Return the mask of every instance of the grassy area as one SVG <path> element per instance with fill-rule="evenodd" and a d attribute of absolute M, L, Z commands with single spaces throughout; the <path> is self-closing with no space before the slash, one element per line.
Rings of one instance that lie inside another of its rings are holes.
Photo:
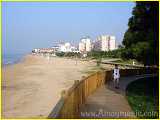
<path fill-rule="evenodd" d="M 152 77 L 154 78 L 149 77 L 151 78 L 140 79 L 131 83 L 127 88 L 127 97 L 128 101 L 132 108 L 138 118 L 158 118 L 158 110 L 159 102 L 158 104 L 159 99 L 158 95 L 159 97 L 158 77 Z"/>
<path fill-rule="evenodd" d="M 95 66 L 93 67 L 89 70 L 83 71 L 79 71 L 82 73 L 89 75 L 98 71 L 101 71 L 106 69 L 101 66 Z"/>
<path fill-rule="evenodd" d="M 120 59 L 122 60 L 113 61 L 113 63 L 117 63 L 126 64 L 133 64 L 133 60 L 132 59 L 128 60 L 124 60 Z M 138 62 L 135 60 L 134 59 L 135 65 L 140 65 L 142 64 Z"/>

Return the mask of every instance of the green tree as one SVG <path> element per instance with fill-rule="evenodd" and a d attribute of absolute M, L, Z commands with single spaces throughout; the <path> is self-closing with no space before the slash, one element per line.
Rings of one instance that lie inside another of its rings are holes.
<path fill-rule="evenodd" d="M 129 20 L 128 25 L 128 29 L 125 33 L 123 41 L 123 45 L 125 46 L 125 50 L 122 54 L 122 57 L 128 58 L 128 59 L 132 58 L 136 59 L 141 62 L 145 64 L 145 65 L 149 65 L 154 64 L 158 65 L 159 61 L 158 59 L 159 53 L 159 45 L 158 36 L 159 24 L 158 26 L 159 18 L 159 10 L 159 3 L 157 2 L 136 2 L 136 6 L 134 7 L 132 12 L 132 16 Z"/>

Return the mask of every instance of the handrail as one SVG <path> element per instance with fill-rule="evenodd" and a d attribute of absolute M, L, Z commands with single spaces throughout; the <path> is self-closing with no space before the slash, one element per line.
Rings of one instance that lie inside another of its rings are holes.
<path fill-rule="evenodd" d="M 142 65 L 136 65 L 128 64 L 120 63 L 108 62 L 101 62 L 101 64 L 106 64 L 117 65 L 130 67 L 137 68 L 144 68 L 144 66 Z"/>
<path fill-rule="evenodd" d="M 59 114 L 64 104 L 64 100 L 65 99 L 61 98 L 60 99 L 54 108 L 49 115 L 48 118 L 56 118 L 60 117 L 60 114 Z"/>
<path fill-rule="evenodd" d="M 82 79 L 81 81 L 77 80 L 76 80 L 74 84 L 70 89 L 66 91 L 62 91 L 61 97 L 60 99 L 52 111 L 49 115 L 48 118 L 79 118 L 80 107 L 84 104 L 88 96 L 93 93 L 96 89 L 107 82 L 107 81 L 112 79 L 112 71 L 99 71 L 87 77 L 83 78 Z M 158 69 L 148 69 L 144 68 L 146 69 L 121 69 L 120 72 L 121 76 L 134 75 L 139 75 L 147 73 L 157 73 L 158 71 Z"/>
<path fill-rule="evenodd" d="M 107 64 L 114 65 L 125 66 L 135 68 L 145 68 L 145 69 L 149 68 L 153 68 L 157 69 L 159 67 L 157 66 L 149 66 L 139 65 L 135 65 L 122 63 L 117 63 L 111 62 L 107 61 L 109 62 L 103 62 L 102 60 L 101 64 Z"/>

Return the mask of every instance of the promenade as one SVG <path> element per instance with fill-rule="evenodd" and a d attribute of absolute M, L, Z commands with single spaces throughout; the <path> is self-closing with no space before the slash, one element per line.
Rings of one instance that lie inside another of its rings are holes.
<path fill-rule="evenodd" d="M 136 80 L 141 78 L 153 76 L 154 75 L 145 74 L 147 75 L 140 75 L 134 76 L 122 77 L 120 80 L 120 87 L 119 89 L 115 89 L 113 86 L 113 84 L 112 80 L 108 81 L 109 82 L 105 85 L 103 85 L 99 88 L 92 94 L 87 98 L 86 102 L 82 107 L 80 111 L 80 117 L 83 118 L 136 118 L 125 96 L 125 91 L 128 84 Z"/>

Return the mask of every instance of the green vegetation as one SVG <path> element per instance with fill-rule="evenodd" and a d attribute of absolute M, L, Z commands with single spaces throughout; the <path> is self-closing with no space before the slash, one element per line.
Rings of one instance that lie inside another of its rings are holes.
<path fill-rule="evenodd" d="M 92 51 L 88 53 L 88 58 L 91 58 L 99 60 L 99 59 L 104 58 L 121 58 L 124 60 L 136 59 L 139 62 L 144 64 L 145 65 L 157 65 L 158 67 L 159 61 L 159 41 L 158 37 L 159 35 L 158 31 L 159 27 L 158 25 L 159 21 L 159 3 L 157 2 L 145 2 L 139 1 L 141 2 L 136 2 L 136 6 L 133 9 L 131 18 L 129 20 L 128 24 L 128 28 L 124 35 L 123 42 L 123 46 L 116 50 L 106 52 L 98 51 Z M 57 56 L 76 57 L 75 56 L 81 57 L 81 55 L 80 54 L 70 53 L 57 53 Z"/>
<path fill-rule="evenodd" d="M 121 57 L 121 53 L 123 50 L 123 48 L 121 48 L 116 50 L 110 51 L 92 51 L 87 53 L 87 58 L 97 59 L 100 60 L 102 58 L 120 58 Z M 79 53 L 67 52 L 68 53 L 61 52 L 57 52 L 56 55 L 60 57 L 81 57 L 83 56 Z"/>
<path fill-rule="evenodd" d="M 87 58 L 85 59 L 96 59 L 97 61 L 97 66 L 100 66 L 100 62 L 101 62 L 103 58 L 120 58 L 120 60 L 114 61 L 112 62 L 118 63 L 131 64 L 133 63 L 133 59 L 128 59 L 122 58 L 122 53 L 123 53 L 125 49 L 124 48 L 120 48 L 112 51 L 92 51 L 87 53 Z M 76 58 L 74 57 L 80 58 L 83 56 L 79 53 L 67 52 L 69 53 L 59 52 L 55 54 L 60 57 L 69 57 Z M 139 65 L 137 64 L 141 64 L 136 60 L 134 58 L 135 64 Z"/>
<path fill-rule="evenodd" d="M 106 69 L 101 66 L 95 66 L 90 69 L 85 71 L 84 70 L 79 72 L 87 74 L 89 75 L 98 71 L 102 71 Z"/>
<path fill-rule="evenodd" d="M 87 58 L 92 59 L 97 59 L 97 64 L 98 66 L 102 58 L 121 58 L 123 61 L 120 62 L 126 62 L 130 63 L 133 59 L 145 65 L 158 65 L 159 63 L 159 42 L 158 35 L 159 35 L 158 31 L 159 13 L 158 15 L 159 7 L 159 3 L 157 2 L 145 2 L 139 1 L 141 2 L 136 2 L 136 6 L 133 9 L 131 18 L 129 19 L 128 26 L 128 30 L 125 32 L 123 40 L 123 46 L 121 46 L 117 49 L 112 51 L 102 52 L 104 51 L 92 51 L 87 54 Z M 80 53 L 74 53 L 68 52 L 70 53 L 65 53 L 61 52 L 63 53 L 56 53 L 56 55 L 62 57 L 62 56 L 67 57 L 82 57 Z"/>
<path fill-rule="evenodd" d="M 68 53 L 62 52 L 57 52 L 56 55 L 60 57 L 76 57 L 80 58 L 81 56 L 81 54 L 79 53 L 67 52 Z"/>
<path fill-rule="evenodd" d="M 125 33 L 123 40 L 123 44 L 124 46 L 119 47 L 119 49 L 111 51 L 106 52 L 98 51 L 92 51 L 88 53 L 88 57 L 95 59 L 106 58 L 121 58 L 125 61 L 127 61 L 131 59 L 135 59 L 140 63 L 144 64 L 145 65 L 158 65 L 159 61 L 158 58 L 159 54 L 158 28 L 158 2 L 136 2 L 136 6 L 134 7 L 132 12 L 132 16 L 129 20 L 128 25 L 129 28 L 128 29 Z"/>
<path fill-rule="evenodd" d="M 122 48 L 118 48 L 120 49 L 109 51 L 92 51 L 87 54 L 87 57 L 90 57 L 95 59 L 106 58 L 121 58 L 121 54 L 124 49 Z"/>
<path fill-rule="evenodd" d="M 158 100 L 159 91 L 158 82 L 158 77 L 149 77 L 151 78 L 146 78 L 140 79 L 129 84 L 127 88 L 126 93 L 128 101 L 132 108 L 138 118 L 158 118 L 158 105 L 159 107 Z M 152 115 L 150 114 L 153 113 Z"/>
<path fill-rule="evenodd" d="M 135 59 L 145 64 L 146 65 L 158 65 L 159 61 L 158 58 L 159 52 L 158 29 L 159 16 L 158 12 L 159 8 L 159 3 L 157 2 L 136 2 L 136 6 L 133 9 L 132 13 L 132 17 L 129 19 L 128 26 L 129 27 L 124 36 L 123 43 L 124 47 L 125 45 L 125 49 L 122 53 L 122 57 L 128 59 Z"/>
<path fill-rule="evenodd" d="M 65 53 L 63 52 L 58 52 L 57 51 L 56 56 L 63 57 L 64 57 Z"/>
<path fill-rule="evenodd" d="M 133 60 L 134 61 L 136 65 L 140 65 L 140 64 L 137 60 L 131 59 L 127 60 L 121 59 L 119 60 L 113 61 L 111 62 L 115 63 L 128 64 L 133 64 Z"/>

